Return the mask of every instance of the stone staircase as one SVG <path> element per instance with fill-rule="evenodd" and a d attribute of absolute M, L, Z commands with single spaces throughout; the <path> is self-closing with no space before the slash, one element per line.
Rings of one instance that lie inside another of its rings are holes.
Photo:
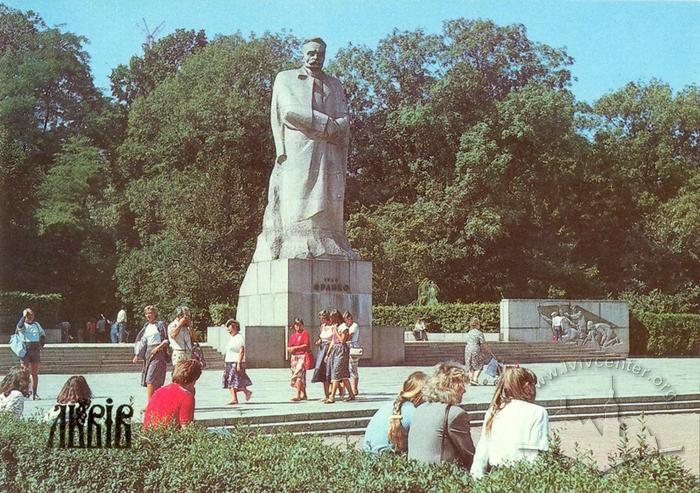
<path fill-rule="evenodd" d="M 141 364 L 132 364 L 133 354 L 133 344 L 47 344 L 42 352 L 40 374 L 75 374 L 98 373 L 141 372 Z M 0 347 L 0 374 L 5 374 L 10 367 L 18 365 L 19 360 L 7 345 L 3 343 Z M 209 369 L 223 369 L 223 356 L 213 348 L 205 343 L 201 345 Z"/>
<path fill-rule="evenodd" d="M 247 429 L 265 434 L 288 432 L 295 434 L 310 434 L 326 436 L 359 435 L 364 433 L 370 419 L 376 411 L 375 409 L 331 411 L 245 417 L 226 417 L 197 419 L 197 422 L 216 432 L 221 432 L 234 427 Z M 685 394 L 669 399 L 665 396 L 640 396 L 615 398 L 612 402 L 609 397 L 560 400 L 537 400 L 537 404 L 546 407 L 550 421 L 579 420 L 602 418 L 657 414 L 700 413 L 700 394 Z M 463 404 L 462 408 L 469 413 L 470 425 L 477 427 L 482 425 L 489 403 Z"/>
<path fill-rule="evenodd" d="M 573 343 L 559 342 L 488 342 L 489 345 L 499 362 L 513 364 L 537 363 L 588 360 L 611 360 L 624 359 L 624 355 L 592 347 L 578 346 Z M 454 342 L 423 342 L 411 341 L 405 343 L 405 364 L 409 366 L 430 366 L 445 361 L 453 361 L 464 362 L 464 343 Z"/>

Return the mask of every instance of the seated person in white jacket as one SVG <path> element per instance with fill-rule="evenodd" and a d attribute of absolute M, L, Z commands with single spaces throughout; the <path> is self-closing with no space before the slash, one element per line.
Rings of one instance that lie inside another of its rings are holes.
<path fill-rule="evenodd" d="M 18 417 L 21 417 L 23 413 L 25 400 L 30 394 L 30 373 L 28 369 L 16 367 L 12 367 L 9 371 L 0 384 L 0 412 L 9 412 L 14 414 Z"/>
<path fill-rule="evenodd" d="M 481 436 L 477 446 L 471 470 L 472 476 L 477 479 L 483 476 L 489 467 L 497 467 L 506 466 L 523 459 L 533 461 L 540 451 L 548 451 L 548 415 L 546 409 L 533 403 L 536 395 L 537 377 L 532 371 L 524 368 L 506 368 L 496 388 L 489 410 L 486 413 Z"/>

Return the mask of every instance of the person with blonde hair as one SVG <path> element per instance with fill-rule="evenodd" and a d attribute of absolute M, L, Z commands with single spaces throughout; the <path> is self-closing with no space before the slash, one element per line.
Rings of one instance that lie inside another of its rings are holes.
<path fill-rule="evenodd" d="M 404 452 L 407 448 L 407 439 L 413 417 L 417 407 L 421 405 L 423 401 L 422 390 L 427 380 L 427 375 L 420 371 L 415 371 L 404 381 L 401 390 L 395 399 L 378 409 L 371 419 L 365 432 L 363 449 L 368 452 Z"/>
<path fill-rule="evenodd" d="M 46 339 L 46 333 L 40 324 L 36 321 L 34 311 L 30 308 L 24 309 L 21 317 L 16 326 L 16 333 L 22 335 L 26 344 L 26 353 L 21 359 L 21 366 L 30 370 L 31 378 L 31 392 L 33 400 L 39 400 L 40 398 L 37 393 L 39 379 L 38 378 L 39 367 L 41 360 L 41 352 L 44 347 Z"/>
<path fill-rule="evenodd" d="M 158 314 L 154 305 L 148 305 L 144 309 L 145 322 L 135 341 L 133 362 L 137 363 L 141 358 L 142 362 L 141 386 L 146 387 L 147 396 L 149 400 L 155 391 L 162 387 L 165 381 L 168 362 L 170 358 L 168 354 L 169 342 L 166 323 L 158 319 Z"/>
<path fill-rule="evenodd" d="M 495 390 L 489 409 L 486 414 L 482 434 L 477 447 L 470 473 L 476 478 L 482 477 L 489 466 L 504 466 L 524 459 L 534 461 L 539 451 L 548 451 L 548 415 L 546 409 L 535 404 L 537 377 L 531 370 L 524 368 L 506 368 Z"/>
<path fill-rule="evenodd" d="M 464 367 L 456 363 L 440 363 L 433 368 L 432 374 L 423 388 L 422 392 L 424 403 L 416 409 L 408 436 L 408 457 L 426 463 L 454 462 L 469 468 L 473 460 L 474 447 L 470 431 L 469 416 L 460 406 L 468 384 L 468 376 Z"/>

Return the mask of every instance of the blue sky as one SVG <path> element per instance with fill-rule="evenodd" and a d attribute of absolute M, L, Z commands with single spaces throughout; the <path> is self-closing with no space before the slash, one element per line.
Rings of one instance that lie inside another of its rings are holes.
<path fill-rule="evenodd" d="M 620 88 L 628 81 L 646 80 L 655 77 L 669 83 L 675 91 L 700 80 L 700 2 L 565 1 L 530 1 L 464 0 L 460 1 L 334 0 L 320 1 L 216 0 L 0 0 L 11 7 L 38 12 L 50 26 L 61 25 L 65 29 L 87 37 L 96 84 L 105 90 L 109 88 L 108 74 L 118 63 L 127 63 L 132 54 L 141 54 L 143 17 L 151 28 L 165 22 L 161 37 L 177 28 L 204 29 L 211 39 L 216 34 L 276 32 L 285 29 L 299 36 L 320 35 L 328 42 L 330 55 L 350 42 L 373 47 L 394 28 L 410 30 L 420 27 L 429 32 L 440 32 L 443 20 L 461 17 L 493 19 L 497 24 L 523 23 L 530 38 L 559 48 L 564 47 L 575 60 L 572 71 L 577 80 L 573 85 L 573 91 L 579 99 L 591 102 L 607 92 Z"/>

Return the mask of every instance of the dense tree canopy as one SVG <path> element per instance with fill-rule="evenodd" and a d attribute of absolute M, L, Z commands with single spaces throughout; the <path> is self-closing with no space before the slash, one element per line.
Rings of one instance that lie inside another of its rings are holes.
<path fill-rule="evenodd" d="M 411 303 L 422 279 L 438 284 L 442 300 L 485 301 L 508 297 L 592 297 L 646 295 L 649 302 L 697 309 L 700 293 L 697 274 L 700 270 L 700 90 L 694 85 L 675 91 L 660 80 L 632 82 L 588 105 L 577 102 L 570 89 L 572 59 L 564 50 L 531 41 L 523 25 L 499 26 L 488 20 L 446 20 L 440 33 L 394 30 L 374 47 L 348 45 L 328 62 L 328 70 L 343 80 L 353 117 L 346 207 L 350 240 L 362 257 L 374 262 L 374 300 L 383 303 Z M 133 307 L 155 302 L 165 311 L 184 301 L 203 313 L 210 303 L 234 301 L 260 228 L 273 152 L 268 110 L 275 73 L 298 64 L 299 39 L 285 34 L 220 36 L 210 41 L 203 31 L 177 29 L 111 72 L 112 99 L 100 95 L 93 85 L 83 37 L 46 26 L 38 15 L 0 6 L 0 174 L 3 277 L 0 289 L 61 292 L 70 308 L 65 316 L 84 316 L 97 308 L 107 310 L 119 300 Z"/>

